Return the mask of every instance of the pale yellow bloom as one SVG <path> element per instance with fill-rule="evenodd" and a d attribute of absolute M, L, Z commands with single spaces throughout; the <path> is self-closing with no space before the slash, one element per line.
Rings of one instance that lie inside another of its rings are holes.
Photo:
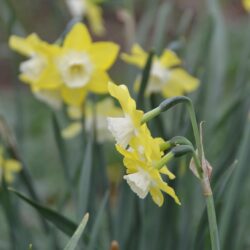
<path fill-rule="evenodd" d="M 125 85 L 120 85 L 118 86 L 111 82 L 110 81 L 108 86 L 110 95 L 117 99 L 122 107 L 123 113 L 123 117 L 108 117 L 108 127 L 111 132 L 115 138 L 117 143 L 123 147 L 126 148 L 132 138 L 138 134 L 138 130 L 141 125 L 141 120 L 143 115 L 143 111 L 137 110 L 135 101 L 131 98 L 128 90 Z"/>
<path fill-rule="evenodd" d="M 146 90 L 146 94 L 149 95 L 153 93 L 161 93 L 165 97 L 171 97 L 185 94 L 193 91 L 198 88 L 199 84 L 199 80 L 188 74 L 185 70 L 180 67 L 181 61 L 178 57 L 173 51 L 169 50 L 164 50 L 163 54 L 160 57 L 156 56 L 154 57 L 149 80 L 148 85 Z M 137 67 L 142 68 L 145 66 L 148 55 L 137 43 L 132 48 L 131 55 L 123 53 L 121 57 L 124 61 L 130 64 L 136 65 Z M 141 79 L 141 76 L 138 76 L 136 82 L 136 87 L 138 90 L 138 85 Z"/>
<path fill-rule="evenodd" d="M 21 171 L 21 167 L 22 169 L 20 162 L 17 161 L 13 159 L 6 159 L 4 156 L 4 150 L 1 146 L 0 149 L 0 183 L 3 177 L 7 183 L 12 183 L 14 180 L 14 174 Z"/>
<path fill-rule="evenodd" d="M 126 167 L 126 171 L 127 175 L 123 176 L 132 190 L 134 192 L 142 199 L 146 197 L 148 193 L 150 193 L 154 202 L 159 206 L 162 206 L 164 199 L 162 191 L 167 193 L 174 199 L 176 203 L 180 205 L 180 201 L 175 193 L 174 189 L 170 187 L 167 183 L 162 180 L 161 174 L 165 174 L 171 179 L 176 177 L 170 172 L 166 166 L 162 167 L 161 169 L 157 169 L 155 166 L 161 159 L 162 153 L 160 150 L 160 143 L 163 141 L 159 138 L 153 138 L 150 133 L 146 125 L 145 124 L 141 126 L 139 134 L 137 137 L 133 137 L 131 141 L 127 150 L 118 145 L 116 145 L 117 150 L 124 156 L 123 162 Z"/>
<path fill-rule="evenodd" d="M 69 9 L 71 15 L 75 18 L 79 18 L 86 17 L 88 21 L 93 32 L 97 35 L 103 35 L 105 32 L 105 28 L 103 23 L 102 12 L 102 8 L 92 0 L 66 0 L 66 3 Z"/>
<path fill-rule="evenodd" d="M 91 92 L 98 94 L 104 94 L 108 92 L 107 85 L 110 79 L 107 70 L 114 64 L 119 50 L 119 46 L 111 42 L 93 42 L 85 25 L 81 23 L 76 23 L 65 37 L 62 46 L 49 44 L 40 40 L 38 36 L 33 34 L 26 38 L 22 38 L 15 36 L 11 36 L 10 41 L 10 47 L 29 58 L 26 62 L 21 63 L 20 68 L 21 73 L 20 77 L 22 81 L 29 83 L 33 92 L 41 99 L 54 104 L 62 101 L 69 105 L 78 106 L 82 105 L 88 93 Z"/>

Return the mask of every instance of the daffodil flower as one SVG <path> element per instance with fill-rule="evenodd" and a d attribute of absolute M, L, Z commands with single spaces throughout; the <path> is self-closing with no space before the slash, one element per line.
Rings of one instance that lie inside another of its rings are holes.
<path fill-rule="evenodd" d="M 117 143 L 124 148 L 126 148 L 130 141 L 134 136 L 138 135 L 138 130 L 141 125 L 141 120 L 143 115 L 143 111 L 137 110 L 135 101 L 131 98 L 128 90 L 125 85 L 120 85 L 118 86 L 111 82 L 109 82 L 108 87 L 110 95 L 117 99 L 122 107 L 123 113 L 123 117 L 108 117 L 108 127 L 111 132 L 115 138 Z"/>
<path fill-rule="evenodd" d="M 244 8 L 247 12 L 250 12 L 250 0 L 242 0 L 242 4 Z"/>
<path fill-rule="evenodd" d="M 5 159 L 4 154 L 4 150 L 1 146 L 0 149 L 0 183 L 2 179 L 3 176 L 7 183 L 12 183 L 14 180 L 14 174 L 22 170 L 20 169 L 22 168 L 20 162 L 17 161 L 13 159 Z"/>
<path fill-rule="evenodd" d="M 164 50 L 163 54 L 159 57 L 155 56 L 153 62 L 152 66 L 149 80 L 148 85 L 146 91 L 146 95 L 149 95 L 153 93 L 160 93 L 166 98 L 185 94 L 193 91 L 198 88 L 199 84 L 199 80 L 188 74 L 185 70 L 180 67 L 181 61 L 178 57 L 173 51 L 169 50 Z M 127 63 L 135 65 L 140 68 L 144 67 L 148 56 L 146 52 L 136 43 L 132 48 L 131 55 L 123 53 L 120 57 Z M 135 85 L 137 89 L 140 82 L 140 76 L 137 79 Z"/>
<path fill-rule="evenodd" d="M 30 84 L 32 88 L 34 87 L 37 92 L 39 88 L 48 89 L 53 89 L 58 87 L 60 83 L 58 82 L 59 76 L 56 72 L 54 62 L 53 64 L 54 56 L 58 53 L 59 47 L 56 45 L 51 45 L 43 41 L 35 34 L 30 34 L 27 38 L 23 38 L 13 35 L 10 38 L 9 43 L 9 47 L 26 57 L 28 57 L 28 59 L 20 64 L 20 79 L 24 82 Z M 51 77 L 46 77 L 49 75 Z"/>
<path fill-rule="evenodd" d="M 85 25 L 77 23 L 67 35 L 65 39 L 62 47 L 56 59 L 57 70 L 60 72 L 62 87 L 61 85 L 62 95 L 65 102 L 70 105 L 80 105 L 89 91 L 99 94 L 103 94 L 108 92 L 107 85 L 109 80 L 109 76 L 106 71 L 112 66 L 117 56 L 119 50 L 119 46 L 111 42 L 93 42 Z"/>
<path fill-rule="evenodd" d="M 45 100 L 51 101 L 51 97 L 60 96 L 63 101 L 68 105 L 79 106 L 83 103 L 89 91 L 99 94 L 104 94 L 108 92 L 107 85 L 110 79 L 107 70 L 111 67 L 115 60 L 119 50 L 119 46 L 111 42 L 92 42 L 90 35 L 85 25 L 81 23 L 76 23 L 65 38 L 62 46 L 48 44 L 40 40 L 38 36 L 33 34 L 26 38 L 22 38 L 15 36 L 11 36 L 10 41 L 10 47 L 29 58 L 30 59 L 20 64 L 21 80 L 30 84 L 33 91 L 36 95 L 44 97 Z"/>
<path fill-rule="evenodd" d="M 66 3 L 69 9 L 71 15 L 75 18 L 79 18 L 86 17 L 90 25 L 92 31 L 97 35 L 103 35 L 105 32 L 105 28 L 103 22 L 102 13 L 102 9 L 96 2 L 98 1 L 88 0 L 66 0 Z"/>
<path fill-rule="evenodd" d="M 126 168 L 126 174 L 123 178 L 125 179 L 132 190 L 134 192 L 142 199 L 143 199 L 150 193 L 154 202 L 159 206 L 162 206 L 164 199 L 162 191 L 170 195 L 174 199 L 176 203 L 180 205 L 180 202 L 173 188 L 172 188 L 162 179 L 161 174 L 169 175 L 167 176 L 171 179 L 174 179 L 175 177 L 168 169 L 165 165 L 160 169 L 155 167 L 157 163 L 161 160 L 162 153 L 160 150 L 160 144 L 162 140 L 158 138 L 153 138 L 150 133 L 145 123 L 140 130 L 140 134 L 132 139 L 127 150 L 117 144 L 116 147 L 119 152 L 125 157 L 123 161 Z"/>

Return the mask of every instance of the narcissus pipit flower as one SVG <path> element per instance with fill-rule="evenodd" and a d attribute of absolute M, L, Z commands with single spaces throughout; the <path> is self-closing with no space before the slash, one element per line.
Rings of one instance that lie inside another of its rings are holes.
<path fill-rule="evenodd" d="M 0 146 L 0 184 L 3 177 L 7 183 L 12 183 L 14 179 L 14 174 L 20 171 L 21 171 L 21 166 L 20 162 L 17 161 L 13 159 L 6 159 L 4 156 L 4 150 L 2 146 Z"/>
<path fill-rule="evenodd" d="M 20 69 L 22 73 L 20 78 L 24 81 L 31 84 L 32 90 L 39 94 L 39 91 L 46 90 L 46 94 L 50 91 L 56 91 L 49 96 L 59 93 L 64 102 L 70 105 L 79 106 L 84 102 L 85 98 L 89 91 L 99 94 L 103 94 L 108 92 L 107 85 L 110 79 L 107 70 L 111 67 L 115 60 L 119 50 L 119 46 L 111 42 L 92 42 L 90 35 L 85 25 L 81 23 L 76 23 L 65 38 L 62 46 L 48 44 L 42 41 L 35 35 L 31 35 L 26 39 L 13 36 L 10 39 L 10 47 L 24 55 L 29 57 L 29 60 L 21 64 Z"/>
<path fill-rule="evenodd" d="M 126 171 L 127 175 L 123 176 L 132 190 L 134 192 L 142 199 L 146 197 L 148 193 L 150 193 L 154 202 L 159 206 L 162 206 L 164 199 L 162 191 L 167 193 L 174 199 L 176 203 L 180 205 L 180 202 L 173 188 L 170 187 L 167 183 L 162 180 L 161 174 L 169 175 L 167 176 L 171 179 L 174 179 L 175 177 L 168 169 L 165 165 L 160 169 L 155 167 L 157 163 L 161 160 L 162 153 L 160 150 L 160 144 L 163 140 L 159 138 L 153 138 L 150 133 L 145 123 L 140 129 L 140 133 L 137 137 L 133 137 L 131 141 L 127 150 L 120 146 L 121 145 L 116 145 L 117 150 L 124 156 L 123 162 L 126 167 Z"/>
<path fill-rule="evenodd" d="M 28 57 L 28 59 L 20 64 L 20 78 L 22 81 L 31 85 L 31 88 L 36 88 L 36 92 L 39 88 L 48 89 L 53 89 L 58 87 L 58 75 L 53 73 L 56 71 L 54 63 L 54 57 L 59 51 L 59 47 L 56 45 L 51 45 L 43 41 L 35 34 L 30 34 L 27 38 L 23 38 L 13 35 L 10 38 L 9 43 L 9 47 L 26 57 Z"/>
<path fill-rule="evenodd" d="M 131 98 L 128 90 L 125 85 L 120 85 L 118 86 L 111 82 L 109 82 L 108 87 L 110 95 L 117 99 L 122 107 L 123 113 L 123 117 L 108 117 L 108 127 L 111 132 L 115 138 L 117 143 L 124 148 L 128 145 L 131 139 L 138 134 L 138 130 L 141 125 L 141 120 L 143 116 L 143 111 L 137 110 L 135 101 Z"/>
<path fill-rule="evenodd" d="M 148 85 L 146 90 L 146 94 L 149 95 L 153 93 L 161 93 L 165 97 L 171 97 L 185 94 L 193 91 L 198 88 L 199 84 L 199 80 L 188 74 L 185 70 L 181 68 L 181 61 L 176 54 L 172 51 L 166 49 L 160 57 L 155 56 L 153 62 L 152 66 L 149 80 Z M 148 55 L 137 43 L 132 48 L 131 55 L 123 53 L 120 57 L 127 63 L 135 65 L 140 68 L 144 68 Z M 136 81 L 136 89 L 140 81 L 140 77 L 138 77 Z"/>
<path fill-rule="evenodd" d="M 242 4 L 244 8 L 247 12 L 250 12 L 250 0 L 242 0 Z"/>
<path fill-rule="evenodd" d="M 96 3 L 99 1 L 87 0 L 66 0 L 66 3 L 69 9 L 71 15 L 75 18 L 79 18 L 86 17 L 90 25 L 92 31 L 97 35 L 103 35 L 105 31 L 105 28 L 103 23 L 102 12 L 102 8 Z"/>

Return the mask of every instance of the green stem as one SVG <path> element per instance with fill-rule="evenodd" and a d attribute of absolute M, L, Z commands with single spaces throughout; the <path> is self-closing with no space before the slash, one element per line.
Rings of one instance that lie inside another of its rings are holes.
<path fill-rule="evenodd" d="M 178 96 L 180 97 L 175 97 L 167 99 L 161 103 L 158 107 L 148 112 L 143 116 L 142 123 L 144 123 L 150 120 L 161 113 L 173 107 L 179 103 L 186 103 L 188 111 L 191 122 L 195 140 L 198 152 L 198 159 L 195 153 L 193 154 L 196 167 L 198 172 L 200 176 L 201 184 L 203 189 L 203 193 L 206 201 L 208 215 L 210 235 L 211 239 L 212 250 L 220 250 L 218 231 L 213 196 L 208 176 L 204 176 L 204 173 L 202 165 L 203 163 L 203 149 L 201 140 L 194 108 L 193 104 L 190 98 L 182 96 Z"/>
<path fill-rule="evenodd" d="M 213 195 L 211 194 L 212 195 L 206 196 L 206 202 L 208 215 L 209 225 L 210 234 L 211 240 L 212 250 L 220 250 L 220 246 L 218 232 L 216 217 L 216 215 L 215 211 Z"/>

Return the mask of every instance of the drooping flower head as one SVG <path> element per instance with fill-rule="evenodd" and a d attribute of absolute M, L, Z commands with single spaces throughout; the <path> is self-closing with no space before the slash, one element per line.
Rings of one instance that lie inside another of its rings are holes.
<path fill-rule="evenodd" d="M 172 188 L 162 179 L 161 174 L 167 175 L 170 179 L 174 179 L 175 177 L 168 169 L 165 165 L 160 169 L 156 168 L 156 163 L 161 160 L 162 153 L 160 150 L 160 144 L 163 140 L 159 138 L 153 138 L 150 133 L 145 123 L 140 129 L 140 133 L 137 137 L 133 137 L 131 141 L 127 150 L 118 145 L 116 145 L 117 150 L 124 156 L 124 160 L 123 160 L 126 170 L 127 175 L 123 176 L 132 190 L 134 192 L 142 199 L 146 197 L 148 193 L 150 193 L 154 202 L 159 206 L 162 206 L 164 199 L 162 191 L 170 195 L 174 199 L 176 203 L 180 205 L 180 202 L 173 188 Z"/>
<path fill-rule="evenodd" d="M 153 93 L 161 93 L 165 97 L 171 97 L 185 94 L 193 91 L 198 88 L 199 84 L 198 80 L 189 74 L 183 69 L 181 67 L 181 61 L 176 54 L 172 51 L 166 49 L 160 57 L 155 56 L 153 62 L 152 66 L 148 85 L 146 90 L 146 94 L 149 95 Z M 132 48 L 131 55 L 123 53 L 121 57 L 127 63 L 135 65 L 140 68 L 144 68 L 148 55 L 137 43 Z M 138 77 L 136 81 L 136 89 L 140 81 L 140 77 Z"/>
<path fill-rule="evenodd" d="M 118 86 L 111 82 L 109 82 L 108 86 L 109 92 L 112 96 L 118 100 L 122 108 L 123 113 L 123 117 L 108 117 L 108 127 L 111 132 L 115 138 L 117 143 L 124 148 L 128 145 L 131 139 L 138 134 L 138 130 L 141 125 L 141 120 L 143 115 L 143 111 L 136 109 L 136 103 L 131 97 L 127 88 L 125 85 L 120 85 Z"/>
<path fill-rule="evenodd" d="M 22 170 L 20 169 L 22 168 L 20 162 L 17 161 L 13 159 L 6 159 L 4 156 L 4 150 L 2 146 L 0 146 L 0 184 L 3 177 L 7 183 L 12 183 L 14 180 L 14 174 Z"/>
<path fill-rule="evenodd" d="M 103 35 L 105 32 L 105 28 L 103 22 L 102 13 L 102 9 L 99 5 L 98 7 L 97 1 L 89 0 L 66 0 L 66 3 L 69 9 L 71 15 L 75 18 L 81 18 L 86 17 L 90 25 L 92 31 L 97 35 Z"/>

